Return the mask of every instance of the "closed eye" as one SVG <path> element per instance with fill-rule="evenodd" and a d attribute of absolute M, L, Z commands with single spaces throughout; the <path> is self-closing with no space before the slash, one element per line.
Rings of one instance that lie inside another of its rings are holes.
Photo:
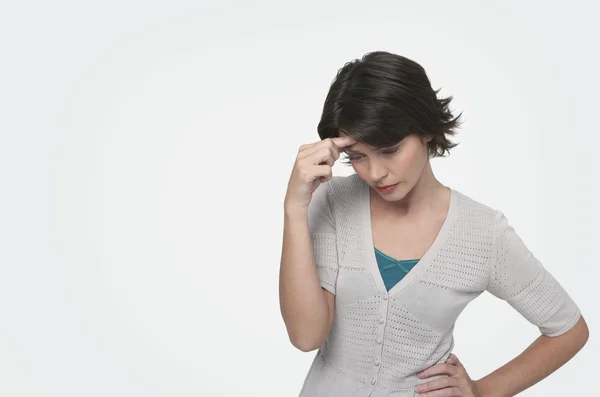
<path fill-rule="evenodd" d="M 349 161 L 354 161 L 359 160 L 364 156 L 361 154 L 351 154 L 346 151 L 345 152 L 348 156 Z M 381 153 L 387 155 L 391 155 L 397 153 L 399 149 L 399 147 L 398 146 L 391 149 L 386 149 L 381 151 Z"/>

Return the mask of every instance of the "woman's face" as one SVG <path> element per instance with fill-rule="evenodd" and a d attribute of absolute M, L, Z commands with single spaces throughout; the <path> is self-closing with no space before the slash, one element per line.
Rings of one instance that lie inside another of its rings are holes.
<path fill-rule="evenodd" d="M 371 186 L 387 201 L 395 201 L 405 196 L 417 183 L 428 160 L 427 143 L 431 138 L 421 141 L 417 135 L 410 134 L 399 143 L 391 147 L 379 149 L 358 142 L 351 146 L 345 148 L 344 151 L 348 156 L 354 169 L 358 176 Z M 383 192 L 376 189 L 377 187 L 391 185 L 398 184 L 394 189 L 388 192 Z M 340 136 L 346 135 L 340 132 Z"/>

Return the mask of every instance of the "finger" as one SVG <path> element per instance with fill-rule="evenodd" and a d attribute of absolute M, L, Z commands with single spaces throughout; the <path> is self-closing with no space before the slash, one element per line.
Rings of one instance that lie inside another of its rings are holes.
<path fill-rule="evenodd" d="M 458 367 L 460 367 L 462 368 L 463 366 L 461 362 L 457 356 L 453 354 L 450 355 L 450 356 L 452 360 L 452 363 Z"/>
<path fill-rule="evenodd" d="M 321 177 L 327 178 L 325 179 L 328 180 L 332 177 L 332 169 L 330 166 L 326 165 L 314 165 L 313 168 L 314 169 L 313 174 L 315 177 L 319 177 L 320 182 L 321 181 Z"/>
<path fill-rule="evenodd" d="M 447 388 L 436 390 L 422 394 L 423 393 L 419 393 L 419 397 L 462 397 L 463 395 L 462 391 L 457 387 L 450 387 L 448 388 Z"/>
<path fill-rule="evenodd" d="M 324 183 L 328 181 L 333 178 L 333 176 L 332 167 L 327 164 L 319 164 L 321 165 L 317 165 L 317 167 L 328 167 L 322 169 L 322 173 L 325 173 L 325 175 L 319 175 L 318 179 L 320 183 Z"/>
<path fill-rule="evenodd" d="M 333 154 L 333 155 L 336 160 L 340 157 L 340 153 L 343 148 L 354 145 L 357 141 L 354 139 L 347 136 L 343 137 L 328 138 L 316 143 L 316 144 L 312 149 L 313 153 L 319 150 L 323 147 L 329 148 Z"/>
<path fill-rule="evenodd" d="M 344 147 L 353 145 L 357 142 L 355 139 L 347 136 L 340 137 L 326 138 L 320 141 L 310 143 L 306 143 L 301 145 L 298 150 L 298 158 L 302 158 L 307 156 L 324 146 L 329 146 L 333 148 L 337 152 Z"/>
<path fill-rule="evenodd" d="M 310 162 L 310 164 L 315 165 L 321 165 L 327 163 L 332 167 L 336 159 L 335 155 L 329 147 L 320 147 L 308 155 L 307 155 L 299 159 Z"/>
<path fill-rule="evenodd" d="M 344 148 L 344 147 L 353 145 L 353 144 L 357 143 L 357 140 L 348 136 L 344 136 L 340 137 L 337 137 L 331 138 L 332 142 L 340 149 Z"/>
<path fill-rule="evenodd" d="M 317 163 L 319 165 L 327 164 L 332 167 L 339 156 L 337 156 L 332 152 L 330 148 L 326 147 L 323 147 L 318 151 L 313 154 L 314 158 L 311 160 Z"/>
<path fill-rule="evenodd" d="M 327 154 L 331 154 L 334 161 L 340 157 L 340 150 L 333 141 L 332 137 L 319 142 L 318 142 L 311 147 L 302 151 L 298 155 L 298 159 L 303 159 L 315 156 L 322 157 Z"/>
<path fill-rule="evenodd" d="M 432 376 L 432 373 L 439 371 L 441 365 L 445 365 L 443 364 L 436 364 L 432 366 L 427 368 L 424 370 L 418 373 L 417 372 L 417 377 L 420 378 L 426 378 Z"/>
<path fill-rule="evenodd" d="M 430 377 L 436 375 L 446 374 L 450 376 L 454 376 L 461 372 L 456 366 L 450 364 L 444 363 L 440 363 L 442 364 L 437 364 L 417 374 L 417 377 L 422 378 L 420 379 Z"/>
<path fill-rule="evenodd" d="M 310 166 L 311 165 L 318 165 L 329 164 L 329 166 L 333 166 L 333 165 L 336 160 L 336 158 L 330 147 L 320 147 L 310 152 L 306 151 L 298 155 L 298 161 L 308 162 Z"/>
<path fill-rule="evenodd" d="M 457 378 L 449 377 L 445 377 L 417 385 L 415 389 L 420 394 L 431 391 L 451 387 L 458 387 L 458 382 Z"/>
<path fill-rule="evenodd" d="M 355 139 L 348 137 L 338 137 L 336 138 L 329 138 L 322 141 L 320 146 L 314 149 L 316 150 L 314 151 L 321 150 L 321 148 L 326 148 L 330 150 L 332 154 L 334 161 L 336 161 L 339 159 L 344 147 L 352 146 L 357 142 Z"/>
<path fill-rule="evenodd" d="M 458 365 L 459 363 L 457 357 L 453 355 L 450 355 L 446 362 L 447 363 L 453 365 Z"/>

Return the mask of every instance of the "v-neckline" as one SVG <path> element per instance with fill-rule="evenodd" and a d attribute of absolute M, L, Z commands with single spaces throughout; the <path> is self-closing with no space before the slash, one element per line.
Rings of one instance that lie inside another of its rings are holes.
<path fill-rule="evenodd" d="M 431 264 L 440 249 L 446 241 L 457 214 L 458 208 L 458 195 L 456 191 L 450 187 L 450 201 L 448 211 L 445 219 L 433 243 L 411 270 L 395 285 L 388 291 L 386 287 L 377 263 L 373 235 L 371 215 L 371 203 L 370 186 L 365 182 L 361 180 L 362 188 L 361 201 L 363 218 L 364 242 L 367 258 L 367 264 L 371 272 L 373 280 L 378 290 L 383 294 L 392 295 L 400 292 L 413 281 L 417 279 Z"/>

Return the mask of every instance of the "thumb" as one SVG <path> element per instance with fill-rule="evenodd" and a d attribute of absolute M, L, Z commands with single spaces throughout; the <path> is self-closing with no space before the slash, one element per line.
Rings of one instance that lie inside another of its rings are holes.
<path fill-rule="evenodd" d="M 449 358 L 451 364 L 455 365 L 460 368 L 464 366 L 462 364 L 456 355 L 452 354 L 451 354 Z"/>
<path fill-rule="evenodd" d="M 451 353 L 446 362 L 447 363 L 455 365 L 458 363 L 458 357 Z"/>

